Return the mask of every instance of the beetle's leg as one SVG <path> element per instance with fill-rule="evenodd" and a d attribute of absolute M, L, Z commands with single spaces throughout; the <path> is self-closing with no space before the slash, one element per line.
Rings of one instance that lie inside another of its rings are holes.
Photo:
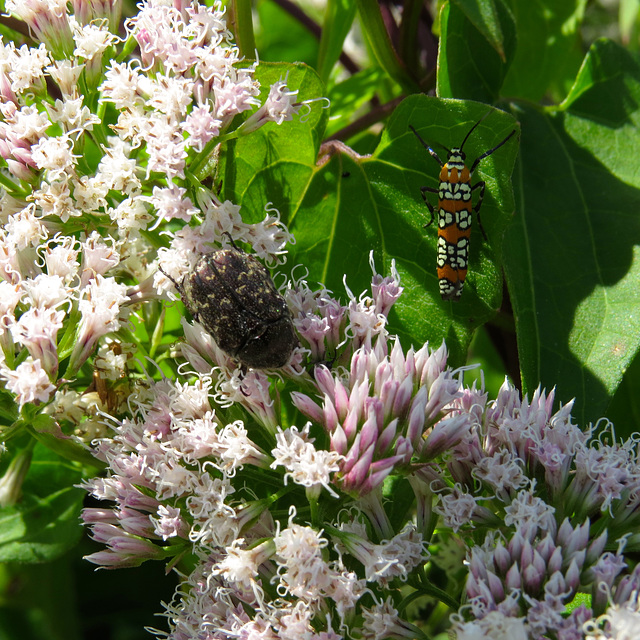
<path fill-rule="evenodd" d="M 222 235 L 226 235 L 228 238 L 232 247 L 238 251 L 242 251 L 242 250 L 238 248 L 233 239 L 230 233 L 225 231 Z"/>
<path fill-rule="evenodd" d="M 471 191 L 472 192 L 479 188 L 479 193 L 477 202 L 473 209 L 476 214 L 478 225 L 486 242 L 488 240 L 487 236 L 481 222 L 480 215 L 480 209 L 483 199 L 486 185 L 484 181 L 481 181 L 472 186 Z"/>
<path fill-rule="evenodd" d="M 424 201 L 427 206 L 430 213 L 430 221 L 423 226 L 427 227 L 432 224 L 434 220 L 435 212 L 433 205 L 429 201 L 425 193 L 433 193 L 438 194 L 439 190 L 432 187 L 424 186 L 420 188 L 422 197 Z"/>
<path fill-rule="evenodd" d="M 171 281 L 178 292 L 182 297 L 183 293 L 183 289 L 182 284 L 179 284 L 174 278 L 164 271 L 164 270 L 161 265 L 158 265 L 158 270 L 167 278 Z"/>

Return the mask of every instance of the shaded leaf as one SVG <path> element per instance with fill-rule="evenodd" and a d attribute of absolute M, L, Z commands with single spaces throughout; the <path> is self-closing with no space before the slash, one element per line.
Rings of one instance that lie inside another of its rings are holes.
<path fill-rule="evenodd" d="M 328 0 L 324 13 L 324 19 L 319 47 L 317 70 L 322 81 L 326 84 L 333 68 L 339 58 L 342 51 L 345 39 L 352 26 L 356 11 L 356 4 L 350 0 Z"/>
<path fill-rule="evenodd" d="M 484 37 L 491 45 L 499 55 L 503 61 L 506 59 L 503 43 L 503 34 L 500 24 L 498 11 L 494 0 L 451 0 L 456 4 L 466 17 Z"/>
<path fill-rule="evenodd" d="M 518 214 L 505 237 L 505 266 L 516 320 L 524 390 L 531 392 L 540 382 L 549 389 L 556 385 L 560 399 L 577 398 L 575 415 L 584 422 L 597 419 L 603 413 L 640 345 L 640 316 L 637 311 L 640 300 L 640 264 L 637 257 L 640 240 L 640 178 L 636 153 L 640 145 L 640 67 L 634 58 L 612 42 L 600 41 L 591 49 L 563 110 L 546 111 L 524 106 L 517 114 L 522 126 L 522 149 L 515 182 Z"/>
<path fill-rule="evenodd" d="M 518 45 L 502 89 L 504 95 L 539 101 L 553 89 L 564 94 L 578 71 L 582 57 L 579 28 L 584 14 L 586 0 L 543 0 L 539 2 L 523 2 L 519 0 L 510 0 L 509 4 L 517 25 Z"/>
<path fill-rule="evenodd" d="M 635 358 L 626 371 L 606 412 L 606 417 L 614 423 L 616 435 L 621 438 L 629 438 L 637 431 L 640 423 L 640 396 L 637 391 L 640 387 L 640 355 L 636 354 Z"/>
<path fill-rule="evenodd" d="M 509 11 L 502 2 L 496 2 L 495 8 L 498 21 L 495 28 L 501 31 L 504 52 L 501 56 L 487 39 L 484 31 L 480 31 L 463 11 L 457 3 L 447 3 L 443 5 L 440 16 L 441 35 L 438 56 L 438 69 L 436 90 L 439 97 L 444 97 L 475 100 L 488 103 L 495 103 L 501 94 L 502 85 L 515 50 L 516 41 L 515 24 Z"/>
<path fill-rule="evenodd" d="M 53 560 L 72 548 L 79 540 L 83 531 L 79 518 L 82 502 L 86 494 L 83 490 L 74 487 L 82 478 L 79 468 L 74 467 L 41 446 L 36 446 L 30 468 L 22 488 L 22 498 L 15 505 L 0 508 L 0 562 L 14 561 L 33 563 Z"/>
<path fill-rule="evenodd" d="M 407 91 L 411 92 L 419 90 L 419 86 L 417 80 L 411 76 L 403 62 L 398 56 L 391 42 L 388 31 L 383 20 L 377 0 L 356 0 L 361 24 L 369 46 L 379 66 L 387 72 L 392 80 L 403 87 Z"/>

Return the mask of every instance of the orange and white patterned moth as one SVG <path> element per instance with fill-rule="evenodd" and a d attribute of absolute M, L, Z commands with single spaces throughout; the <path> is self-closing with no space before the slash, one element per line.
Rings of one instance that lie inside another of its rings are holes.
<path fill-rule="evenodd" d="M 438 217 L 437 272 L 440 294 L 444 300 L 459 300 L 467 273 L 472 216 L 472 211 L 476 213 L 479 226 L 485 238 L 486 236 L 480 220 L 479 213 L 486 185 L 482 180 L 471 186 L 471 178 L 479 162 L 490 155 L 507 142 L 516 132 L 515 130 L 493 148 L 480 155 L 473 163 L 470 169 L 465 164 L 466 157 L 463 148 L 467 140 L 475 129 L 486 115 L 469 130 L 460 147 L 449 149 L 441 145 L 448 153 L 447 161 L 443 163 L 438 155 L 422 138 L 413 126 L 409 125 L 411 130 L 430 154 L 441 165 L 438 189 L 425 186 L 421 187 L 421 193 L 432 217 L 425 227 L 432 224 L 435 216 L 435 208 L 428 200 L 427 193 L 438 193 Z M 473 191 L 479 191 L 475 207 L 472 201 Z"/>

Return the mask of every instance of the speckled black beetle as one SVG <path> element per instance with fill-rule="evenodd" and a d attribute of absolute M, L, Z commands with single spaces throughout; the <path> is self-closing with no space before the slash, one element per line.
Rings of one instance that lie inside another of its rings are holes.
<path fill-rule="evenodd" d="M 220 349 L 247 366 L 260 369 L 281 367 L 287 364 L 298 342 L 293 326 L 291 315 L 283 296 L 277 291 L 268 271 L 257 259 L 234 246 L 202 255 L 180 285 L 170 277 L 191 315 L 212 335 Z"/>

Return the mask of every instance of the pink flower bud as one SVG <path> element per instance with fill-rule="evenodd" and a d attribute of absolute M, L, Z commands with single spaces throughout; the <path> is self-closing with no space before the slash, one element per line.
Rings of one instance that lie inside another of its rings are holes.
<path fill-rule="evenodd" d="M 506 574 L 505 579 L 505 587 L 508 589 L 520 589 L 522 586 L 522 577 L 518 563 L 513 563 Z"/>
<path fill-rule="evenodd" d="M 342 481 L 343 486 L 346 491 L 352 491 L 357 490 L 364 481 L 368 473 L 373 458 L 374 450 L 374 446 L 372 445 L 366 450 L 362 452 L 358 446 L 360 454 L 356 461 L 351 467 L 348 473 L 343 476 Z"/>
<path fill-rule="evenodd" d="M 349 408 L 349 395 L 346 388 L 344 386 L 338 379 L 335 383 L 334 400 L 335 407 L 338 417 L 341 422 L 345 418 Z"/>
<path fill-rule="evenodd" d="M 326 393 L 323 404 L 323 414 L 322 423 L 329 434 L 333 433 L 338 423 L 338 417 L 334 405 Z"/>
<path fill-rule="evenodd" d="M 388 452 L 397 435 L 398 419 L 396 418 L 387 424 L 387 425 L 378 436 L 376 449 L 377 455 L 383 455 Z"/>
<path fill-rule="evenodd" d="M 345 456 L 348 446 L 348 441 L 344 431 L 341 425 L 337 424 L 333 432 L 331 433 L 330 438 L 331 450 Z"/>
<path fill-rule="evenodd" d="M 306 395 L 299 392 L 295 391 L 291 393 L 291 398 L 294 406 L 312 421 L 322 425 L 323 422 L 323 412 L 317 404 Z"/>

